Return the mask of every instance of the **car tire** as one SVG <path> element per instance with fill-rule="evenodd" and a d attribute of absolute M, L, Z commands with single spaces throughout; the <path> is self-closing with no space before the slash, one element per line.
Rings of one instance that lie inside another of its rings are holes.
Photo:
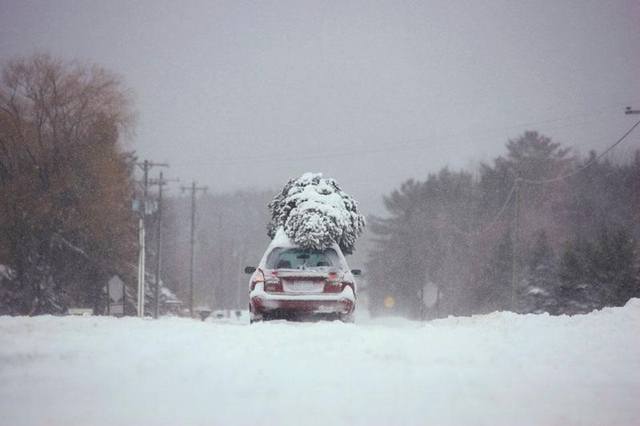
<path fill-rule="evenodd" d="M 262 322 L 263 320 L 263 316 L 258 314 L 256 314 L 253 312 L 251 304 L 249 305 L 250 319 L 250 324 L 252 324 L 258 322 Z"/>

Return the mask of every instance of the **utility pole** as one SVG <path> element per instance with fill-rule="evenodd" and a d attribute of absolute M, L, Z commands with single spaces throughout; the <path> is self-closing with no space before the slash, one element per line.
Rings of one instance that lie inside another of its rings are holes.
<path fill-rule="evenodd" d="M 190 267 L 189 290 L 189 309 L 191 317 L 193 317 L 194 291 L 194 283 L 195 249 L 195 228 L 196 206 L 196 193 L 199 191 L 206 192 L 208 188 L 206 186 L 198 187 L 195 181 L 193 181 L 191 187 L 181 187 L 182 192 L 191 191 L 191 218 L 190 241 Z"/>
<path fill-rule="evenodd" d="M 107 312 L 107 316 L 110 316 L 111 314 L 111 300 L 110 287 L 110 283 L 108 280 L 106 288 L 107 304 L 106 308 Z"/>
<path fill-rule="evenodd" d="M 625 114 L 629 115 L 634 114 L 640 114 L 640 110 L 634 110 L 629 106 L 627 106 L 625 110 Z"/>
<path fill-rule="evenodd" d="M 145 221 L 147 213 L 147 209 L 148 187 L 149 183 L 148 174 L 149 170 L 153 167 L 170 167 L 165 163 L 156 163 L 146 160 L 141 163 L 135 163 L 143 170 L 143 195 L 140 209 L 139 224 L 139 243 L 138 266 L 137 317 L 144 317 L 145 281 L 145 276 L 146 268 L 145 264 L 146 258 L 146 251 L 145 242 L 146 238 L 145 231 Z M 124 298 L 123 300 L 123 311 L 124 309 Z"/>
<path fill-rule="evenodd" d="M 512 272 L 511 295 L 511 308 L 513 312 L 516 312 L 516 301 L 517 275 L 517 257 L 519 241 L 519 219 L 520 187 L 522 180 L 519 176 L 515 181 L 514 192 L 515 192 L 513 225 L 512 234 Z"/>
<path fill-rule="evenodd" d="M 163 186 L 168 184 L 170 182 L 178 182 L 180 179 L 164 179 L 161 171 L 158 180 L 152 180 L 148 183 L 151 185 L 158 185 L 158 198 L 157 213 L 158 211 L 156 230 L 156 259 L 155 272 L 154 295 L 154 307 L 153 316 L 156 320 L 159 315 L 159 301 L 160 299 L 159 294 L 160 280 L 161 266 L 162 234 L 162 222 L 163 200 Z"/>
<path fill-rule="evenodd" d="M 145 234 L 144 219 L 141 215 L 139 219 L 139 241 L 138 266 L 137 289 L 137 317 L 144 317 L 144 298 L 145 276 L 145 241 L 146 237 Z M 143 203 L 143 209 L 145 208 Z"/>

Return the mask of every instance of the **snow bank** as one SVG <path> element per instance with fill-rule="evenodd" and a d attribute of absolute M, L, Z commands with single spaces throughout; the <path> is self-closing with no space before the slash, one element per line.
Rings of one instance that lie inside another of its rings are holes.
<path fill-rule="evenodd" d="M 636 335 L 640 321 L 640 300 L 636 299 L 623 308 L 610 308 L 584 316 L 562 317 L 501 313 L 465 318 L 448 318 L 424 324 L 400 319 L 380 319 L 362 324 L 273 322 L 248 326 L 170 318 L 157 320 L 68 317 L 0 318 L 0 423 L 11 425 L 211 425 L 300 424 L 323 425 L 469 425 L 634 425 L 640 417 L 640 343 Z"/>

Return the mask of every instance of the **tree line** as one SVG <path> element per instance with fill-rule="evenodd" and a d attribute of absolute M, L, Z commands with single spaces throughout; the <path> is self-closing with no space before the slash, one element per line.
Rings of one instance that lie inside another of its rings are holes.
<path fill-rule="evenodd" d="M 115 274 L 124 281 L 126 289 L 125 314 L 134 315 L 136 301 L 138 241 L 138 212 L 134 211 L 135 200 L 141 200 L 141 191 L 135 180 L 136 155 L 125 149 L 125 138 L 132 133 L 135 117 L 129 90 L 118 76 L 99 66 L 57 59 L 44 53 L 5 62 L 0 79 L 0 315 L 62 314 L 70 307 L 92 308 L 95 314 L 107 313 L 108 296 L 105 285 Z M 246 191 L 232 194 L 207 195 L 198 200 L 196 247 L 195 294 L 196 305 L 218 308 L 245 308 L 246 302 L 243 267 L 248 258 L 257 261 L 268 241 L 265 229 L 268 218 L 267 204 L 273 196 L 272 192 Z M 190 203 L 188 198 L 174 194 L 167 198 L 162 232 L 164 244 L 161 286 L 174 290 L 186 307 L 189 291 L 189 237 Z M 154 266 L 158 257 L 155 242 L 159 210 L 151 208 L 147 215 L 146 312 L 152 309 Z"/>
<path fill-rule="evenodd" d="M 619 306 L 640 293 L 637 242 L 640 235 L 640 151 L 625 162 L 612 162 L 592 154 L 580 159 L 571 150 L 536 132 L 528 132 L 506 144 L 506 152 L 475 172 L 444 169 L 422 181 L 408 180 L 383 199 L 388 215 L 369 218 L 368 259 L 361 296 L 368 297 L 373 313 L 401 313 L 416 318 L 474 314 L 510 309 L 519 312 L 580 313 L 606 306 Z M 135 117 L 128 89 L 119 77 L 99 66 L 59 60 L 43 53 L 6 62 L 0 77 L 0 314 L 64 313 L 71 306 L 92 307 L 97 314 L 105 311 L 105 284 L 112 275 L 120 276 L 128 288 L 128 312 L 134 312 L 138 242 L 137 217 L 131 206 L 139 195 L 134 178 L 135 154 L 125 149 L 124 138 L 130 134 Z M 195 282 L 195 304 L 215 308 L 245 308 L 247 285 L 241 267 L 257 262 L 269 241 L 264 227 L 269 221 L 268 205 L 275 191 L 243 191 L 235 193 L 203 195 L 198 201 Z M 167 199 L 162 231 L 164 244 L 162 279 L 185 302 L 189 293 L 189 200 L 175 194 Z M 157 212 L 148 215 L 148 282 L 154 282 L 151 272 L 157 256 L 154 243 Z"/>
<path fill-rule="evenodd" d="M 403 313 L 415 318 L 485 313 L 497 310 L 511 310 L 523 313 L 571 314 L 588 312 L 605 306 L 621 306 L 630 298 L 640 296 L 640 278 L 636 242 L 640 234 L 640 150 L 630 161 L 620 164 L 597 158 L 595 151 L 581 160 L 571 150 L 532 130 L 507 143 L 505 154 L 480 167 L 477 178 L 469 171 L 452 171 L 446 168 L 422 181 L 409 180 L 383 199 L 388 216 L 371 218 L 369 222 L 374 235 L 374 242 L 367 269 L 371 296 L 371 308 L 374 313 Z M 391 307 L 382 302 L 390 296 L 394 301 Z M 424 296 L 425 292 L 436 294 L 430 299 Z"/>

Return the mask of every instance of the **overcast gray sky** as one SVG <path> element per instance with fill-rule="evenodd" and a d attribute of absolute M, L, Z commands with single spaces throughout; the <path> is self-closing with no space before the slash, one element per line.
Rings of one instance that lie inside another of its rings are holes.
<path fill-rule="evenodd" d="M 195 179 L 217 192 L 247 187 L 278 188 L 289 178 L 307 171 L 320 171 L 339 180 L 345 190 L 361 201 L 366 213 L 379 209 L 379 198 L 409 177 L 422 178 L 444 166 L 469 167 L 503 153 L 505 142 L 528 129 L 537 130 L 584 153 L 609 145 L 631 125 L 634 117 L 623 115 L 624 105 L 640 106 L 640 1 L 590 1 L 366 1 L 14 1 L 0 0 L 0 58 L 46 51 L 65 58 L 93 61 L 121 74 L 135 92 L 139 123 L 133 146 L 145 158 L 172 163 L 170 173 L 186 182 Z M 620 158 L 640 145 L 638 133 L 613 154 Z"/>

